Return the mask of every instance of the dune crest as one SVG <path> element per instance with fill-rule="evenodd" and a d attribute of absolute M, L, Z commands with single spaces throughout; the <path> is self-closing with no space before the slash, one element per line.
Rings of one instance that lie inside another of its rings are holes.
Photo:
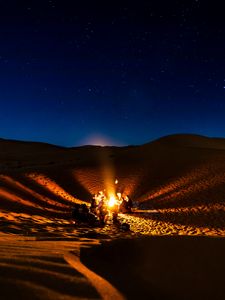
<path fill-rule="evenodd" d="M 106 170 L 111 168 L 110 172 L 119 180 L 118 191 L 129 195 L 140 210 L 138 218 L 142 218 L 150 230 L 141 230 L 137 220 L 131 217 L 127 219 L 134 231 L 150 234 L 162 230 L 151 230 L 158 224 L 168 224 L 164 227 L 172 229 L 162 231 L 167 233 L 178 232 L 173 228 L 179 228 L 183 234 L 199 233 L 224 235 L 225 223 L 225 207 L 224 203 L 225 187 L 225 139 L 210 138 L 194 135 L 174 135 L 165 137 L 141 146 L 111 147 L 86 146 L 74 148 L 64 148 L 41 143 L 34 143 L 14 141 L 0 140 L 0 190 L 1 200 L 0 205 L 5 222 L 10 214 L 16 214 L 38 215 L 45 218 L 69 218 L 73 203 L 89 203 L 93 193 L 105 188 L 105 178 Z M 143 215 L 146 209 L 150 212 Z"/>

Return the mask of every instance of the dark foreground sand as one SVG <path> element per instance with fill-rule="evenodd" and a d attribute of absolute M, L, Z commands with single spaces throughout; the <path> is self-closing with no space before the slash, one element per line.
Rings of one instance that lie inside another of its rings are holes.
<path fill-rule="evenodd" d="M 223 299 L 225 294 L 225 281 L 224 277 L 225 271 L 225 240 L 221 238 L 197 237 L 175 236 L 156 236 L 137 239 L 115 241 L 94 247 L 90 249 L 83 249 L 81 252 L 81 260 L 90 268 L 97 272 L 112 283 L 129 299 L 209 299 Z"/>
<path fill-rule="evenodd" d="M 74 251 L 78 257 L 81 241 L 56 240 L 50 239 L 38 241 L 34 238 L 29 238 L 20 236 L 4 235 L 0 234 L 0 300 L 14 300 L 23 299 L 28 300 L 32 299 L 37 300 L 63 299 L 67 300 L 80 299 L 100 299 L 99 295 L 94 287 L 90 284 L 89 280 L 75 269 L 70 266 L 64 258 L 64 255 L 70 251 Z"/>
<path fill-rule="evenodd" d="M 0 238 L 0 299 L 8 300 L 15 299 L 64 299 L 68 300 L 77 299 L 111 299 L 115 300 L 136 299 L 223 299 L 225 291 L 224 279 L 225 269 L 225 242 L 223 238 L 180 236 L 154 236 L 150 237 L 118 239 L 104 242 L 100 235 L 91 238 L 83 237 L 71 239 L 47 237 L 38 239 L 29 237 L 15 236 L 1 233 Z"/>

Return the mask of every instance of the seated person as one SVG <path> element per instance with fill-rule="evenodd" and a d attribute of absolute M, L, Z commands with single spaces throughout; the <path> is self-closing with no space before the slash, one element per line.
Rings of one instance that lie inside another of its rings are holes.
<path fill-rule="evenodd" d="M 127 196 L 126 197 L 127 205 L 126 203 L 127 210 L 128 212 L 132 212 L 133 204 L 132 200 Z"/>

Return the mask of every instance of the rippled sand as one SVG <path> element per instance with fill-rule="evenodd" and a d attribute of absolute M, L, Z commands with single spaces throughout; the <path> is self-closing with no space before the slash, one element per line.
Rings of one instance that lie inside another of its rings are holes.
<path fill-rule="evenodd" d="M 79 254 L 80 247 L 82 240 L 78 242 L 61 240 L 53 241 L 36 241 L 35 238 L 28 238 L 5 235 L 0 235 L 0 267 L 1 271 L 0 282 L 0 287 L 1 299 L 77 299 L 97 299 L 99 296 L 94 287 L 91 286 L 88 280 L 68 264 L 64 259 L 64 254 L 69 251 L 74 251 Z"/>
<path fill-rule="evenodd" d="M 225 143 L 220 140 L 189 136 L 175 136 L 166 138 L 143 146 L 119 148 L 88 147 L 67 149 L 41 144 L 15 142 L 0 140 L 0 262 L 1 266 L 0 287 L 0 299 L 101 299 L 101 283 L 99 292 L 86 277 L 72 267 L 74 259 L 71 266 L 65 259 L 65 254 L 69 253 L 79 258 L 79 253 L 101 243 L 110 245 L 125 238 L 130 241 L 144 236 L 150 241 L 142 244 L 141 248 L 146 248 L 144 259 L 148 264 L 156 253 L 162 253 L 161 244 L 153 243 L 155 238 L 166 238 L 165 247 L 170 244 L 171 249 L 179 247 L 178 237 L 187 236 L 196 240 L 197 246 L 201 247 L 203 237 L 207 239 L 216 253 L 220 246 L 215 241 L 225 235 Z M 130 196 L 135 204 L 135 213 L 128 215 L 120 215 L 119 220 L 130 224 L 131 232 L 122 232 L 118 226 L 108 224 L 102 228 L 93 228 L 86 226 L 76 226 L 71 222 L 70 213 L 74 203 L 90 203 L 91 195 L 105 188 L 108 177 L 119 179 L 118 190 Z M 97 252 L 92 262 L 96 262 L 94 271 L 101 272 L 101 260 Z M 206 269 L 206 273 L 216 272 L 220 264 L 219 260 L 212 260 L 216 268 Z M 130 245 L 125 242 L 121 247 L 125 258 Z M 107 250 L 112 255 L 108 258 L 112 263 L 120 256 Z M 158 258 L 159 269 L 163 272 L 167 271 L 162 264 Z M 144 269 L 145 274 L 139 274 L 143 281 L 150 270 Z M 151 255 L 148 249 L 154 245 L 158 248 Z M 200 251 L 198 256 L 189 257 L 190 261 L 201 259 Z M 155 283 L 159 289 L 165 284 L 159 280 Z M 119 286 L 127 295 L 131 295 L 129 289 Z M 113 299 L 121 297 L 112 288 Z M 184 285 L 184 289 L 192 287 L 192 281 Z M 188 247 L 192 248 L 192 240 L 188 240 Z M 134 270 L 138 267 L 134 259 L 133 264 Z M 130 286 L 132 276 L 125 285 Z M 214 282 L 212 287 L 218 288 L 217 283 Z M 115 278 L 111 278 L 111 282 L 116 284 Z M 185 261 L 185 257 L 180 257 L 180 261 Z M 175 255 L 173 265 L 177 264 Z M 113 272 L 113 265 L 108 271 Z M 136 252 L 137 257 L 143 254 Z M 157 275 L 157 265 L 154 269 Z M 104 277 L 108 274 L 103 272 Z M 191 268 L 187 271 L 191 273 Z"/>

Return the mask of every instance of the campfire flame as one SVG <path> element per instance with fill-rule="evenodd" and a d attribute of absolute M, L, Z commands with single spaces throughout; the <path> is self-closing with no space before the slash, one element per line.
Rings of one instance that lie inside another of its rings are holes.
<path fill-rule="evenodd" d="M 117 202 L 115 196 L 111 195 L 113 196 L 110 196 L 108 203 L 109 208 L 110 207 L 113 207 L 116 203 Z"/>

